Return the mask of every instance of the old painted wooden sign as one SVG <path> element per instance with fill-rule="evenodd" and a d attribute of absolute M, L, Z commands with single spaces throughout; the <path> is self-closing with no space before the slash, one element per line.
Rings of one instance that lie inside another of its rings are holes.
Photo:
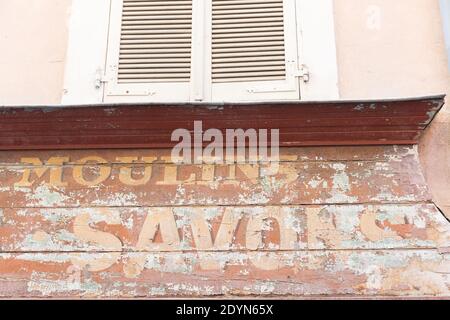
<path fill-rule="evenodd" d="M 376 147 L 335 147 L 282 149 L 278 173 L 267 174 L 267 164 L 179 165 L 170 162 L 170 150 L 17 151 L 0 153 L 0 297 L 94 297 L 251 296 L 255 295 L 300 297 L 323 296 L 450 296 L 450 224 L 430 199 L 414 146 L 380 146 Z"/>

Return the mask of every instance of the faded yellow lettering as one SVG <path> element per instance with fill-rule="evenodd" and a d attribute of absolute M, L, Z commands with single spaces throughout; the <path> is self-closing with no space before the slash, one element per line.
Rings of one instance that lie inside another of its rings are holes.
<path fill-rule="evenodd" d="M 189 178 L 183 181 L 179 180 L 178 179 L 178 168 L 180 168 L 176 165 L 165 165 L 164 168 L 164 176 L 163 181 L 158 181 L 157 184 L 160 185 L 180 185 L 185 183 L 189 183 L 195 181 L 195 174 L 191 174 Z"/>
<path fill-rule="evenodd" d="M 102 250 L 109 251 L 107 253 L 96 255 L 91 259 L 89 259 L 89 255 L 75 254 L 71 260 L 74 265 L 82 269 L 87 269 L 88 271 L 95 272 L 106 270 L 118 261 L 121 255 L 122 248 L 122 244 L 121 240 L 112 234 L 96 230 L 90 227 L 91 215 L 90 213 L 83 213 L 75 217 L 73 231 L 75 236 L 79 239 L 91 245 L 98 245 Z M 119 224 L 121 223 L 120 219 L 114 219 L 112 215 L 107 211 L 100 210 L 95 212 L 95 215 L 105 217 L 102 220 L 109 224 Z"/>
<path fill-rule="evenodd" d="M 42 178 L 47 171 L 50 171 L 49 180 L 46 184 L 57 187 L 62 187 L 67 186 L 67 183 L 62 181 L 63 177 L 63 164 L 69 161 L 69 157 L 51 157 L 45 164 L 38 158 L 22 158 L 21 161 L 22 163 L 27 164 L 34 166 L 34 168 L 25 168 L 21 181 L 18 182 L 14 185 L 17 187 L 31 187 L 37 181 L 30 181 L 33 171 L 38 178 Z"/>
<path fill-rule="evenodd" d="M 180 245 L 180 239 L 174 216 L 170 208 L 154 208 L 147 216 L 144 222 L 136 247 L 137 251 L 175 251 Z M 127 277 L 131 278 L 136 277 L 141 273 L 145 266 L 145 257 L 138 255 L 137 256 L 130 258 L 124 266 L 124 271 Z M 155 243 L 154 240 L 159 230 L 162 239 L 162 243 Z"/>
<path fill-rule="evenodd" d="M 81 185 L 90 187 L 95 186 L 103 182 L 108 179 L 111 173 L 111 167 L 104 165 L 98 165 L 98 176 L 93 180 L 86 180 L 84 176 L 83 170 L 86 164 L 90 162 L 101 164 L 107 163 L 106 160 L 100 157 L 92 156 L 94 157 L 87 157 L 79 160 L 73 170 L 73 177 L 75 181 Z"/>
<path fill-rule="evenodd" d="M 316 249 L 333 248 L 338 247 L 342 240 L 350 240 L 347 236 L 347 239 L 336 227 L 333 223 L 332 214 L 325 210 L 320 208 L 307 208 L 306 211 L 307 219 L 308 241 L 308 249 Z"/>
<path fill-rule="evenodd" d="M 142 160 L 146 165 L 144 170 L 144 174 L 142 178 L 138 179 L 134 179 L 132 176 L 132 166 L 125 166 L 121 167 L 119 174 L 119 179 L 123 184 L 131 186 L 141 186 L 146 184 L 150 181 L 152 174 L 152 166 L 147 164 L 151 164 L 159 158 L 156 157 L 143 157 Z M 117 161 L 123 163 L 130 164 L 134 162 L 139 160 L 138 157 L 117 157 Z"/>
<path fill-rule="evenodd" d="M 361 232 L 371 241 L 380 241 L 389 238 L 393 238 L 398 240 L 402 239 L 393 231 L 389 230 L 385 230 L 376 225 L 376 221 L 377 215 L 375 211 L 371 210 L 366 210 L 361 216 L 360 220 L 360 224 Z"/>
<path fill-rule="evenodd" d="M 279 225 L 280 235 L 279 233 L 280 239 L 279 250 L 290 250 L 295 248 L 297 241 L 297 232 L 293 229 L 287 226 L 286 225 L 286 215 L 277 207 L 271 207 L 260 213 L 251 213 L 250 218 L 248 222 L 246 234 L 246 243 L 247 249 L 256 251 L 263 246 L 263 239 L 262 235 L 263 231 L 266 227 L 267 220 L 272 219 L 276 220 Z M 252 256 L 251 259 L 253 264 L 258 268 L 265 270 L 277 270 L 280 266 L 280 261 L 273 255 L 268 254 L 266 255 Z"/>
<path fill-rule="evenodd" d="M 235 210 L 227 208 L 223 215 L 222 220 L 216 235 L 215 240 L 213 240 L 207 220 L 205 218 L 205 214 L 203 209 L 196 209 L 191 219 L 191 226 L 194 240 L 197 250 L 227 250 L 231 249 L 233 242 L 233 238 L 242 215 L 240 211 L 236 212 Z M 200 259 L 200 266 L 205 270 L 216 270 L 220 268 L 219 262 L 208 259 Z"/>

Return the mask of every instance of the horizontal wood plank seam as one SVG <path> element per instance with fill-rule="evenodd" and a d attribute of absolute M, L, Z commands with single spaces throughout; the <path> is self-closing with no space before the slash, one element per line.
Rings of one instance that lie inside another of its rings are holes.
<path fill-rule="evenodd" d="M 258 207 L 285 207 L 306 206 L 313 207 L 336 206 L 393 206 L 400 205 L 398 206 L 433 205 L 435 204 L 430 200 L 429 202 L 425 201 L 411 202 L 363 202 L 347 203 L 343 202 L 325 203 L 297 203 L 291 202 L 284 204 L 277 203 L 275 204 L 266 203 L 254 204 L 217 204 L 211 205 L 194 204 L 154 205 L 136 205 L 114 206 L 92 206 L 87 207 L 81 206 L 71 206 L 63 207 L 59 206 L 51 207 L 42 206 L 42 207 L 37 206 L 23 207 L 25 206 L 4 207 L 0 207 L 0 209 L 6 210 L 13 209 L 40 209 L 44 210 L 67 209 L 99 209 L 103 208 L 108 209 L 128 209 L 139 208 L 143 209 L 150 208 L 184 208 L 188 207 L 201 208 L 228 207 L 235 208 Z"/>

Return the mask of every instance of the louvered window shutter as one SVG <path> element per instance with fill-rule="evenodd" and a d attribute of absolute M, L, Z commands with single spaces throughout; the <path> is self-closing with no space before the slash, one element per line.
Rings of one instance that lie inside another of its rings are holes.
<path fill-rule="evenodd" d="M 112 0 L 111 16 L 106 75 L 105 102 L 124 102 L 139 101 L 146 102 L 211 101 L 216 102 L 231 101 L 284 100 L 296 100 L 300 98 L 299 65 L 296 12 L 296 0 Z"/>
<path fill-rule="evenodd" d="M 112 0 L 108 59 L 108 63 L 106 73 L 105 102 L 138 101 L 148 102 L 155 101 L 190 101 L 190 91 L 192 40 L 192 16 L 193 0 L 172 0 L 168 1 L 144 0 Z"/>
<path fill-rule="evenodd" d="M 300 99 L 298 72 L 299 68 L 295 0 L 212 0 L 212 99 L 218 101 L 245 100 Z"/>

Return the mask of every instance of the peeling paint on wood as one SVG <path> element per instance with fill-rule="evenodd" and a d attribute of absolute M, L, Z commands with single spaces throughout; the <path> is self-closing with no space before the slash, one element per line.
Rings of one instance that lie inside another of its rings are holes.
<path fill-rule="evenodd" d="M 263 163 L 222 165 L 175 165 L 170 160 L 169 150 L 109 150 L 0 152 L 0 297 L 145 297 L 284 296 L 297 297 L 320 296 L 429 296 L 450 297 L 450 224 L 431 201 L 414 146 L 378 146 L 374 147 L 334 147 L 282 149 L 278 174 L 272 174 Z"/>
<path fill-rule="evenodd" d="M 271 174 L 273 163 L 264 164 L 208 165 L 175 165 L 153 156 L 140 156 L 116 157 L 114 161 L 96 155 L 88 156 L 78 159 L 62 153 L 58 156 L 47 158 L 37 156 L 31 157 L 21 157 L 19 165 L 4 165 L 0 167 L 0 173 L 3 183 L 0 193 L 0 202 L 12 207 L 36 207 L 81 206 L 88 203 L 92 206 L 155 206 L 178 205 L 219 205 L 306 204 L 361 203 L 379 202 L 388 203 L 429 201 L 430 197 L 423 176 L 417 170 L 419 166 L 416 148 L 409 148 L 405 153 L 380 160 L 357 160 L 296 159 L 291 155 L 284 155 L 285 159 L 290 159 L 277 164 L 277 174 Z M 138 159 L 138 163 L 130 162 L 129 158 Z M 128 162 L 122 163 L 118 160 L 127 158 Z"/>
<path fill-rule="evenodd" d="M 5 209 L 2 225 L 0 227 L 0 248 L 1 252 L 118 251 L 192 251 L 285 250 L 305 250 L 334 249 L 339 250 L 364 249 L 425 248 L 437 248 L 450 247 L 450 232 L 447 221 L 437 210 L 433 204 L 416 205 L 334 205 L 326 206 L 204 207 L 95 208 L 55 209 Z M 103 241 L 107 237 L 113 240 L 107 242 Z"/>
<path fill-rule="evenodd" d="M 0 254 L 0 269 L 2 273 L 0 280 L 1 296 L 28 297 L 64 297 L 68 296 L 97 297 L 119 297 L 232 296 L 247 296 L 251 295 L 266 296 L 370 295 L 400 296 L 448 296 L 450 265 L 449 256 L 440 254 L 434 250 L 408 250 L 386 251 L 379 250 L 361 252 L 357 251 L 281 252 L 264 253 L 260 252 L 228 253 L 132 253 L 124 254 L 104 253 L 50 253 Z M 118 258 L 120 261 L 106 271 L 95 271 L 95 267 L 103 261 L 107 261 Z M 204 270 L 201 265 L 215 265 L 219 262 L 219 270 Z M 94 265 L 94 271 L 88 270 Z"/>

